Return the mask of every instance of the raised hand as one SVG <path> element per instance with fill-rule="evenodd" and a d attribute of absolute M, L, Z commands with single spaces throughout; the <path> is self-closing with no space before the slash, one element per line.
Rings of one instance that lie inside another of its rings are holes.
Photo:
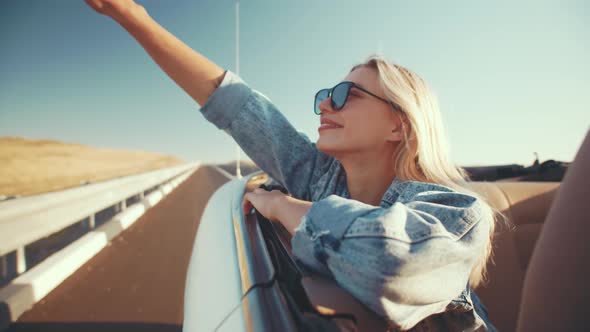
<path fill-rule="evenodd" d="M 134 9 L 135 9 L 141 6 L 134 2 L 136 1 L 130 0 L 84 0 L 88 5 L 97 12 L 104 15 L 108 16 L 118 21 L 119 21 Z"/>

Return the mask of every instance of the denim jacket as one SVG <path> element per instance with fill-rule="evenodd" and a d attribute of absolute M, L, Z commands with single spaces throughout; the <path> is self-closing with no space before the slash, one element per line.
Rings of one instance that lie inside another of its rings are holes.
<path fill-rule="evenodd" d="M 319 151 L 306 135 L 297 131 L 266 96 L 248 86 L 236 73 L 226 70 L 224 79 L 200 110 L 206 119 L 232 136 L 253 161 L 272 178 L 281 184 L 296 198 L 313 202 L 309 211 L 302 219 L 292 239 L 292 250 L 296 260 L 307 271 L 312 271 L 331 278 L 369 308 L 386 319 L 393 331 L 496 331 L 487 316 L 486 309 L 468 283 L 470 271 L 483 250 L 489 233 L 492 214 L 488 206 L 476 198 L 441 185 L 414 181 L 405 181 L 395 178 L 384 195 L 379 206 L 373 206 L 349 198 L 345 171 L 338 160 Z"/>

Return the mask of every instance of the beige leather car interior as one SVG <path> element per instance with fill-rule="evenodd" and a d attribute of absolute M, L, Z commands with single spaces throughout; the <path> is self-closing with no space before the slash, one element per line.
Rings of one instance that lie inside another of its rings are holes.
<path fill-rule="evenodd" d="M 526 275 L 521 304 L 517 332 L 541 331 L 582 331 L 590 329 L 590 285 L 587 278 L 590 274 L 590 243 L 588 239 L 590 231 L 590 133 L 589 131 L 563 181 L 559 192 L 546 219 Z"/>
<path fill-rule="evenodd" d="M 492 323 L 500 331 L 515 331 L 526 270 L 552 201 L 559 187 L 559 182 L 492 182 L 488 183 L 474 182 L 473 189 L 487 197 L 491 204 L 505 214 L 508 219 L 507 225 L 498 224 L 494 241 L 492 258 L 488 263 L 488 284 L 474 289 L 488 310 L 488 315 Z"/>

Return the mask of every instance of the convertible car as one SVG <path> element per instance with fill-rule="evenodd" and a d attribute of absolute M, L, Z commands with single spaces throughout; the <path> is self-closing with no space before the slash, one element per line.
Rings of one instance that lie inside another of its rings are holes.
<path fill-rule="evenodd" d="M 257 172 L 240 179 L 232 180 L 221 187 L 211 198 L 202 217 L 192 254 L 186 281 L 183 331 L 386 331 L 387 327 L 384 321 L 331 280 L 303 273 L 294 262 L 291 250 L 289 233 L 279 224 L 272 223 L 257 212 L 245 215 L 241 204 L 244 193 L 261 186 L 271 190 L 276 183 L 263 172 Z M 496 228 L 493 258 L 489 263 L 489 283 L 475 290 L 487 308 L 490 320 L 501 331 L 540 331 L 570 331 L 588 328 L 589 285 L 581 279 L 590 272 L 589 245 L 580 234 L 588 234 L 589 197 L 590 137 L 587 136 L 563 182 L 471 182 L 472 188 L 487 197 L 490 202 L 509 217 L 510 227 Z"/>

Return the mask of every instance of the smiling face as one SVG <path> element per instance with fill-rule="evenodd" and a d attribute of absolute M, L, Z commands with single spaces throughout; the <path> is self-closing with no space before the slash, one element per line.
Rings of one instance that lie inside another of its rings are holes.
<path fill-rule="evenodd" d="M 394 111 L 391 105 L 360 90 L 353 87 L 343 108 L 336 112 L 331 106 L 329 97 L 318 106 L 322 112 L 319 120 L 323 123 L 319 128 L 319 135 L 317 146 L 320 151 L 336 157 L 346 154 L 355 153 L 367 154 L 383 152 L 394 148 L 402 138 L 400 113 Z M 377 70 L 368 67 L 362 66 L 348 74 L 344 81 L 351 81 L 357 83 L 365 89 L 378 96 L 385 99 L 385 95 L 379 85 Z M 337 125 L 328 124 L 325 122 L 331 122 Z"/>

